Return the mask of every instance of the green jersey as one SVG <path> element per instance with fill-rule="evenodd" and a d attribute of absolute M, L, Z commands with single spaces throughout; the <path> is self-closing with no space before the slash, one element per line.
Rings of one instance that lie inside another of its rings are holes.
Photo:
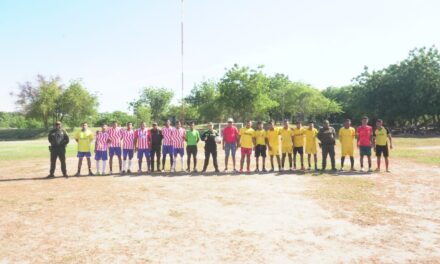
<path fill-rule="evenodd" d="M 192 130 L 187 130 L 186 132 L 187 146 L 193 146 L 197 145 L 197 143 L 200 139 L 200 135 L 198 131 L 196 130 L 190 131 Z"/>

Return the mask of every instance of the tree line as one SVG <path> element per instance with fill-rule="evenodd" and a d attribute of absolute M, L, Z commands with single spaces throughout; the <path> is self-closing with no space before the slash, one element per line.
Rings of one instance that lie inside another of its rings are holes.
<path fill-rule="evenodd" d="M 217 122 L 225 122 L 226 118 L 231 117 L 238 121 L 250 120 L 311 120 L 329 119 L 333 122 L 341 122 L 348 117 L 357 120 L 360 116 L 367 115 L 372 119 L 381 118 L 390 126 L 399 127 L 433 127 L 440 128 L 440 62 L 440 55 L 436 47 L 415 49 L 409 52 L 408 58 L 379 70 L 371 70 L 365 67 L 363 72 L 354 78 L 351 84 L 341 87 L 330 87 L 322 91 L 306 83 L 291 81 L 286 74 L 277 73 L 272 75 L 265 74 L 263 66 L 252 68 L 235 64 L 226 70 L 222 77 L 216 80 L 207 80 L 196 84 L 182 102 L 173 103 L 174 94 L 172 90 L 161 87 L 144 87 L 128 106 L 128 111 L 115 111 L 111 113 L 97 113 L 98 103 L 97 96 L 93 94 L 78 80 L 63 85 L 59 77 L 49 78 L 39 75 L 35 83 L 28 82 L 19 85 L 16 95 L 19 113 L 0 113 L 0 127 L 49 127 L 55 119 L 63 121 L 69 126 L 76 126 L 84 120 L 96 125 L 116 120 L 122 123 L 143 120 L 147 122 L 182 117 L 187 120 L 203 123 L 210 121 Z"/>

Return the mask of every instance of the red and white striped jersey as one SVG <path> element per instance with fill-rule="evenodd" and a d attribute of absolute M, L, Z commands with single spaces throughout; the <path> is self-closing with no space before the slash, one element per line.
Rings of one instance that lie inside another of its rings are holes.
<path fill-rule="evenodd" d="M 121 143 L 122 133 L 121 133 L 122 131 L 120 127 L 114 128 L 112 127 L 108 129 L 108 131 L 110 142 L 109 146 L 112 147 L 121 147 Z"/>
<path fill-rule="evenodd" d="M 175 129 L 172 127 L 171 126 L 167 128 L 167 127 L 164 126 L 161 131 L 162 131 L 163 139 L 163 143 L 164 147 L 165 145 L 169 146 L 173 145 L 173 133 Z"/>
<path fill-rule="evenodd" d="M 180 127 L 181 128 L 175 128 L 172 135 L 173 143 L 173 147 L 176 148 L 184 148 L 184 141 L 185 133 L 186 133 L 185 129 Z"/>
<path fill-rule="evenodd" d="M 134 133 L 133 129 L 129 130 L 125 129 L 122 129 L 122 135 L 123 145 L 123 149 L 134 149 Z"/>
<path fill-rule="evenodd" d="M 108 142 L 109 136 L 108 132 L 106 132 L 98 131 L 96 135 L 95 148 L 96 151 L 107 151 L 108 149 Z"/>
<path fill-rule="evenodd" d="M 151 136 L 150 130 L 146 128 L 143 130 L 140 128 L 135 131 L 134 136 L 137 140 L 137 145 L 138 149 L 148 149 L 150 148 Z"/>

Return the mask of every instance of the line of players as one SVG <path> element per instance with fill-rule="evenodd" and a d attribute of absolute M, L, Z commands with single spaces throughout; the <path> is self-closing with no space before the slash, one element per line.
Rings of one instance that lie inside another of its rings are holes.
<path fill-rule="evenodd" d="M 223 139 L 219 140 L 220 136 L 211 123 L 207 124 L 209 129 L 200 134 L 194 127 L 192 122 L 188 130 L 182 128 L 180 121 L 176 121 L 176 127 L 172 127 L 170 121 L 166 121 L 164 127 L 159 129 L 157 123 L 153 123 L 152 128 L 147 129 L 145 122 L 141 122 L 139 129 L 133 129 L 133 125 L 129 122 L 125 128 L 119 127 L 117 122 L 113 121 L 110 129 L 104 124 L 96 134 L 95 149 L 96 170 L 98 175 L 106 173 L 106 163 L 109 157 L 110 174 L 113 174 L 113 157 L 117 156 L 120 174 L 131 173 L 132 159 L 137 152 L 138 166 L 138 174 L 142 173 L 143 157 L 147 164 L 146 172 L 151 172 L 158 171 L 164 171 L 167 155 L 170 160 L 170 172 L 176 171 L 177 160 L 180 156 L 180 169 L 184 171 L 184 149 L 186 141 L 187 165 L 187 172 L 197 172 L 197 143 L 201 140 L 205 142 L 205 159 L 202 173 L 206 171 L 209 164 L 210 155 L 212 158 L 215 171 L 219 172 L 217 157 L 217 145 L 221 143 L 225 152 L 225 171 L 228 171 L 229 156 L 232 156 L 233 172 L 237 172 L 235 162 L 236 151 L 239 147 L 241 152 L 240 167 L 242 173 L 246 162 L 246 172 L 250 172 L 251 154 L 255 152 L 256 172 L 260 171 L 260 157 L 262 157 L 261 171 L 266 172 L 266 151 L 270 157 L 271 172 L 275 171 L 274 158 L 276 159 L 279 171 L 297 169 L 297 154 L 300 158 L 300 170 L 305 170 L 304 163 L 304 151 L 307 155 L 308 171 L 312 168 L 311 164 L 313 155 L 314 170 L 318 170 L 317 163 L 317 144 L 322 148 L 322 170 L 326 170 L 327 156 L 330 156 L 331 170 L 336 170 L 335 163 L 335 156 L 336 132 L 326 119 L 323 123 L 323 127 L 318 130 L 314 126 L 314 122 L 310 121 L 307 127 L 302 127 L 301 122 L 297 122 L 295 127 L 291 128 L 289 122 L 285 120 L 282 127 L 276 127 L 274 121 L 270 122 L 268 130 L 265 130 L 263 122 L 258 122 L 256 131 L 252 127 L 252 122 L 247 120 L 245 128 L 237 129 L 234 125 L 231 117 L 222 132 Z M 345 157 L 350 156 L 351 170 L 354 171 L 354 150 L 355 138 L 359 147 L 361 171 L 363 171 L 363 160 L 365 155 L 368 160 L 368 171 L 371 172 L 371 149 L 373 145 L 377 156 L 377 170 L 380 171 L 380 158 L 383 154 L 385 159 L 386 171 L 389 172 L 388 163 L 388 140 L 392 149 L 391 135 L 388 129 L 384 128 L 382 120 L 377 120 L 375 132 L 368 124 L 368 118 L 363 116 L 362 125 L 355 129 L 351 125 L 351 121 L 347 119 L 339 132 L 339 138 L 341 145 L 341 171 L 344 167 Z M 75 139 L 78 143 L 78 168 L 76 176 L 80 175 L 83 158 L 87 159 L 89 175 L 94 175 L 91 169 L 91 159 L 90 145 L 95 137 L 87 127 L 87 123 L 83 123 L 81 130 L 75 135 Z M 289 168 L 285 167 L 287 157 Z M 193 169 L 191 169 L 191 157 L 193 161 Z"/>

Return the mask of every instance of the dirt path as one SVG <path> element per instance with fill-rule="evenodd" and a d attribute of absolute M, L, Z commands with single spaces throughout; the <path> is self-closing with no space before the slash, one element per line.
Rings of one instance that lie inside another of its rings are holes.
<path fill-rule="evenodd" d="M 366 178 L 374 184 L 373 193 L 382 199 L 379 204 L 391 212 L 393 220 L 370 224 L 358 224 L 350 209 L 343 208 L 344 215 L 335 215 L 339 205 L 324 205 L 320 198 L 312 198 L 307 194 L 317 188 L 320 178 L 309 175 L 278 175 L 274 174 L 229 176 L 129 177 L 85 177 L 65 179 L 0 181 L 0 259 L 0 263 L 28 262 L 33 263 L 107 263 L 111 262 L 130 263 L 192 263 L 196 262 L 211 263 L 320 263 L 357 262 L 390 263 L 417 262 L 436 263 L 440 261 L 440 174 L 439 167 L 428 167 L 406 162 L 398 162 L 392 174 L 375 174 L 368 176 L 351 176 Z M 18 162 L 19 172 L 5 165 L 0 178 L 30 178 L 23 175 L 44 175 L 48 168 L 44 159 L 33 163 Z M 68 161 L 74 167 L 74 158 Z"/>

